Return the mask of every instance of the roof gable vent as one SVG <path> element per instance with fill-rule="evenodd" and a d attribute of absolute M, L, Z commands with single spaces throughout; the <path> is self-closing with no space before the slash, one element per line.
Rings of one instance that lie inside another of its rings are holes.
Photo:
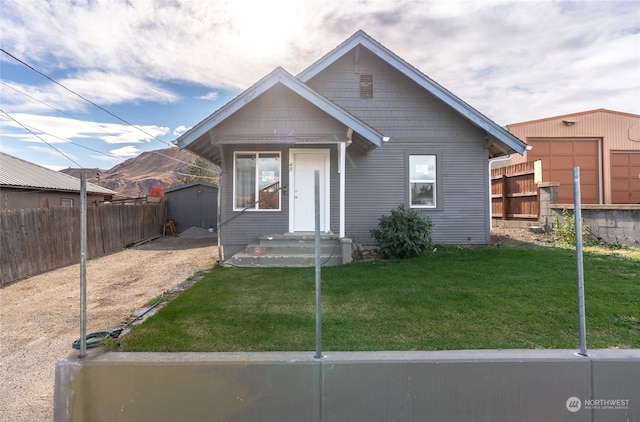
<path fill-rule="evenodd" d="M 364 99 L 368 99 L 373 98 L 373 75 L 360 75 L 360 98 Z"/>

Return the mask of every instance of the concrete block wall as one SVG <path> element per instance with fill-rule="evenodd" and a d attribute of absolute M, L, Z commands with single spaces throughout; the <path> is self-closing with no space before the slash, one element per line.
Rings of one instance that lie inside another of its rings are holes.
<path fill-rule="evenodd" d="M 640 420 L 640 349 L 628 350 L 593 350 L 585 358 L 570 350 L 503 350 L 416 352 L 326 352 L 322 359 L 314 359 L 313 352 L 260 353 L 101 353 L 93 351 L 82 361 L 72 355 L 57 364 L 56 375 L 54 420 L 58 422 L 77 421 L 319 421 L 474 421 L 625 421 Z"/>
<path fill-rule="evenodd" d="M 633 204 L 625 205 L 597 205 L 585 204 L 581 206 L 581 212 L 584 225 L 588 227 L 588 232 L 609 243 L 619 244 L 637 248 L 640 247 L 640 205 Z M 552 214 L 557 215 L 560 222 L 563 222 L 562 213 L 564 209 L 570 210 L 573 215 L 573 205 L 563 204 L 551 206 Z"/>

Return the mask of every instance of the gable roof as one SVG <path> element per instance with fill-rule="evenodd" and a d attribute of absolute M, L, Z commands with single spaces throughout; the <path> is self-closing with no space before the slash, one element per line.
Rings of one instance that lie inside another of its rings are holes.
<path fill-rule="evenodd" d="M 63 173 L 48 169 L 38 165 L 12 156 L 4 153 L 0 152 L 0 186 L 7 188 L 30 189 L 39 189 L 59 191 L 80 192 L 80 179 L 74 177 Z M 116 195 L 117 193 L 113 191 L 91 183 L 87 182 L 86 187 L 87 193 L 109 195 Z"/>
<path fill-rule="evenodd" d="M 286 87 L 320 109 L 358 134 L 367 141 L 376 146 L 381 146 L 383 135 L 375 129 L 319 94 L 279 66 L 252 86 L 179 137 L 176 142 L 181 149 L 185 148 L 206 134 L 210 130 L 218 125 L 256 98 L 276 85 L 280 84 Z"/>
<path fill-rule="evenodd" d="M 494 141 L 498 141 L 505 146 L 493 145 L 500 151 L 506 154 L 514 152 L 523 154 L 526 149 L 526 144 L 443 87 L 362 31 L 360 30 L 323 57 L 297 75 L 297 78 L 306 83 L 337 60 L 359 45 L 364 47 L 430 93 L 448 105 L 475 125 L 485 131 Z"/>
<path fill-rule="evenodd" d="M 217 189 L 219 185 L 206 182 L 198 181 L 194 181 L 196 182 L 193 182 L 165 189 L 162 192 L 165 194 L 172 192 L 183 190 L 198 186 L 213 188 Z"/>

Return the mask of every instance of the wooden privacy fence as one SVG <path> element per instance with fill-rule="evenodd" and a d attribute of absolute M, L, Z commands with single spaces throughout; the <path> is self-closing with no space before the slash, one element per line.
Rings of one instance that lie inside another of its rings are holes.
<path fill-rule="evenodd" d="M 491 193 L 492 217 L 503 219 L 538 220 L 540 212 L 539 195 L 539 190 L 535 181 L 536 165 L 534 161 L 529 161 L 491 170 Z"/>
<path fill-rule="evenodd" d="M 80 262 L 80 207 L 53 207 L 39 209 L 5 210 L 0 212 L 0 285 Z M 87 258 L 93 258 L 122 250 L 126 246 L 140 240 L 161 234 L 164 221 L 164 211 L 161 205 L 106 205 L 87 208 Z"/>

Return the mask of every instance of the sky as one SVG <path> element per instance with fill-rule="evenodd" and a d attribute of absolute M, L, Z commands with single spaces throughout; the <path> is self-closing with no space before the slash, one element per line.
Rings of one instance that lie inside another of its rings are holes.
<path fill-rule="evenodd" d="M 512 1 L 304 0 L 111 0 L 0 0 L 0 151 L 56 170 L 71 167 L 108 169 L 143 152 L 171 147 L 172 141 L 279 66 L 296 75 L 360 29 L 495 122 L 501 125 L 602 108 L 640 115 L 640 2 L 636 0 L 612 1 Z"/>

